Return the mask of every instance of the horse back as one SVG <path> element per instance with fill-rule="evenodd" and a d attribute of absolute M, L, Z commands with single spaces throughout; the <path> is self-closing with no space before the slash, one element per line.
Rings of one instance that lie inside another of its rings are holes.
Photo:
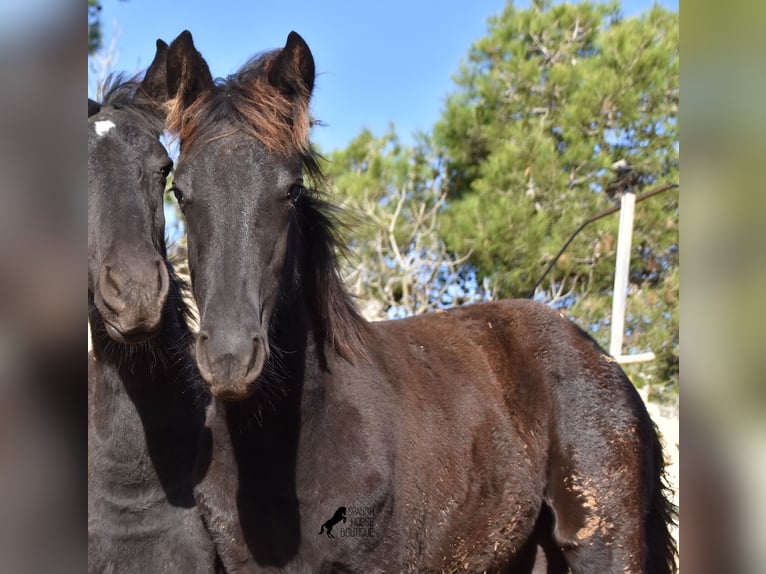
<path fill-rule="evenodd" d="M 527 344 L 519 333 L 514 305 L 484 303 L 404 320 L 371 324 L 370 366 L 356 369 L 363 374 L 367 368 L 375 374 L 361 377 L 382 388 L 380 401 L 394 414 L 390 416 L 392 452 L 398 453 L 394 483 L 397 498 L 409 504 L 397 519 L 403 532 L 402 543 L 408 556 L 419 555 L 421 568 L 448 571 L 456 565 L 476 572 L 509 562 L 529 538 L 542 502 L 545 485 L 549 439 L 551 395 L 538 363 L 526 356 Z"/>
<path fill-rule="evenodd" d="M 401 321 L 373 324 L 377 338 L 374 355 L 387 383 L 395 387 L 393 396 L 402 397 L 403 426 L 410 436 L 422 436 L 440 460 L 431 484 L 448 484 L 449 497 L 465 507 L 498 506 L 492 511 L 456 517 L 443 540 L 455 561 L 476 559 L 475 567 L 492 561 L 475 549 L 488 547 L 483 540 L 499 540 L 496 550 L 511 557 L 527 535 L 543 498 L 553 510 L 557 545 L 573 549 L 590 544 L 601 552 L 573 551 L 572 563 L 602 564 L 607 572 L 614 555 L 598 543 L 613 537 L 625 540 L 624 556 L 616 561 L 640 567 L 646 547 L 635 526 L 643 524 L 653 496 L 651 483 L 661 470 L 656 465 L 658 438 L 641 399 L 617 363 L 595 341 L 560 312 L 527 300 L 512 300 L 468 306 Z M 515 508 L 497 509 L 508 499 L 515 500 Z M 410 441 L 405 452 L 417 452 L 418 445 Z"/>

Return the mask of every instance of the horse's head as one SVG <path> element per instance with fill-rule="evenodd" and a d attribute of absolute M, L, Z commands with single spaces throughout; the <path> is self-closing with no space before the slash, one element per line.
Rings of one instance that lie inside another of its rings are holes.
<path fill-rule="evenodd" d="M 293 270 L 285 264 L 297 218 L 296 207 L 302 200 L 305 162 L 316 162 L 308 144 L 309 120 L 308 105 L 314 83 L 314 62 L 308 46 L 299 35 L 291 32 L 284 47 L 252 60 L 226 82 L 215 86 L 188 33 L 170 45 L 168 60 L 168 84 L 171 100 L 168 125 L 179 133 L 181 153 L 174 179 L 174 190 L 186 220 L 189 260 L 193 289 L 200 313 L 200 330 L 196 347 L 197 364 L 215 396 L 233 399 L 245 398 L 252 390 L 251 384 L 260 375 L 269 354 L 268 328 L 285 279 Z M 187 70 L 198 70 L 195 76 Z"/>
<path fill-rule="evenodd" d="M 102 103 L 88 101 L 88 290 L 110 336 L 117 341 L 125 343 L 139 342 L 155 334 L 160 328 L 162 310 L 169 290 L 169 278 L 165 263 L 163 195 L 166 179 L 173 165 L 159 139 L 163 129 L 164 117 L 160 102 L 166 99 L 165 84 L 167 45 L 158 39 L 156 56 L 141 82 L 121 82 L 108 91 Z"/>
<path fill-rule="evenodd" d="M 190 270 L 195 298 L 200 312 L 200 330 L 195 349 L 199 369 L 215 396 L 233 400 L 248 397 L 270 356 L 270 340 L 275 327 L 300 339 L 303 310 L 308 312 L 320 352 L 326 341 L 346 357 L 359 339 L 358 315 L 340 280 L 335 253 L 338 241 L 331 207 L 303 185 L 304 174 L 321 181 L 318 159 L 309 142 L 310 121 L 309 102 L 314 84 L 314 60 L 307 44 L 297 33 L 291 32 L 284 47 L 253 59 L 225 82 L 215 84 L 204 61 L 195 49 L 190 34 L 184 33 L 170 45 L 168 55 L 169 129 L 178 133 L 181 151 L 174 177 L 174 191 L 186 219 Z M 281 338 L 280 351 L 290 352 Z"/>

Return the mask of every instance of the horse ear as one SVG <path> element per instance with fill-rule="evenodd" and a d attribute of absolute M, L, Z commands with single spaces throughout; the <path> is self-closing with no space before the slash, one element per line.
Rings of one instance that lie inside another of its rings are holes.
<path fill-rule="evenodd" d="M 163 103 L 168 100 L 167 77 L 167 60 L 168 46 L 163 40 L 159 39 L 156 42 L 156 51 L 155 58 L 145 72 L 144 78 L 141 84 L 141 89 L 136 96 L 140 99 L 144 97 L 157 102 Z"/>
<path fill-rule="evenodd" d="M 182 108 L 186 108 L 197 99 L 199 95 L 205 91 L 213 88 L 214 82 L 208 65 L 194 45 L 191 33 L 186 29 L 172 42 L 168 50 L 167 63 L 167 86 L 169 100 L 178 97 Z"/>
<path fill-rule="evenodd" d="M 94 115 L 100 111 L 101 107 L 101 105 L 97 102 L 89 98 L 88 99 L 88 117 L 90 117 Z"/>
<path fill-rule="evenodd" d="M 271 66 L 268 76 L 269 82 L 285 94 L 289 96 L 297 96 L 309 99 L 313 90 L 315 77 L 315 66 L 313 57 L 307 44 L 297 32 L 291 31 L 287 39 L 286 45 L 276 57 Z"/>

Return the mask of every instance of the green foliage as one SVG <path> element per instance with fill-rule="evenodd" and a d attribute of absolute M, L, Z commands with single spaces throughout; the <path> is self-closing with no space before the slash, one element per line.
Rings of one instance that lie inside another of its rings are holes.
<path fill-rule="evenodd" d="M 414 147 L 403 147 L 392 125 L 386 134 L 378 138 L 366 130 L 359 134 L 346 149 L 332 153 L 325 171 L 334 195 L 343 201 L 346 209 L 355 219 L 348 279 L 354 292 L 362 300 L 365 313 L 370 318 L 413 315 L 444 306 L 479 299 L 485 296 L 485 292 L 468 284 L 476 279 L 460 267 L 461 261 L 448 253 L 440 232 L 440 214 L 443 209 L 445 196 L 440 187 L 439 162 L 425 137 L 421 136 Z"/>
<path fill-rule="evenodd" d="M 102 31 L 100 19 L 100 12 L 102 8 L 101 4 L 99 0 L 88 0 L 88 55 L 92 55 L 100 48 L 102 40 Z"/>
<path fill-rule="evenodd" d="M 442 222 L 443 238 L 451 251 L 472 253 L 471 261 L 494 282 L 502 296 L 525 296 L 569 235 L 586 218 L 612 205 L 614 192 L 623 190 L 609 166 L 622 159 L 633 167 L 631 182 L 636 193 L 678 179 L 678 123 L 679 90 L 678 15 L 657 6 L 636 18 L 621 18 L 618 3 L 555 4 L 542 0 L 521 11 L 509 4 L 502 14 L 489 20 L 488 35 L 475 43 L 455 78 L 458 90 L 448 97 L 443 115 L 434 130 L 435 147 L 446 160 L 449 205 Z M 631 264 L 631 295 L 629 299 L 625 352 L 651 350 L 661 356 L 650 376 L 656 381 L 676 380 L 678 359 L 678 192 L 672 190 L 637 205 Z M 536 297 L 565 307 L 604 344 L 608 342 L 618 214 L 587 227 L 570 246 Z"/>

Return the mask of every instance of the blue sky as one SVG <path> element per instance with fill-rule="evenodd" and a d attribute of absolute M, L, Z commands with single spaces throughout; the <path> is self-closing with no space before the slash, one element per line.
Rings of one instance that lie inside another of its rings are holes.
<path fill-rule="evenodd" d="M 315 116 L 327 125 L 314 129 L 313 138 L 324 152 L 345 147 L 364 127 L 382 135 L 391 121 L 406 142 L 416 130 L 427 131 L 439 119 L 445 96 L 455 89 L 451 78 L 474 41 L 486 35 L 486 18 L 503 11 L 505 0 L 426 1 L 388 0 L 373 2 L 351 2 L 347 0 L 295 1 L 222 0 L 214 2 L 163 0 L 103 0 L 102 21 L 107 42 L 116 30 L 119 55 L 114 70 L 132 73 L 144 69 L 152 60 L 157 37 L 169 42 L 184 29 L 191 30 L 197 47 L 206 59 L 215 77 L 223 77 L 235 71 L 252 55 L 261 51 L 282 46 L 291 29 L 300 33 L 312 49 L 318 74 L 312 107 Z M 653 5 L 652 0 L 628 0 L 621 3 L 626 16 L 637 14 Z M 661 5 L 678 11 L 678 0 L 661 0 Z M 514 4 L 524 8 L 530 3 L 525 0 Z"/>

